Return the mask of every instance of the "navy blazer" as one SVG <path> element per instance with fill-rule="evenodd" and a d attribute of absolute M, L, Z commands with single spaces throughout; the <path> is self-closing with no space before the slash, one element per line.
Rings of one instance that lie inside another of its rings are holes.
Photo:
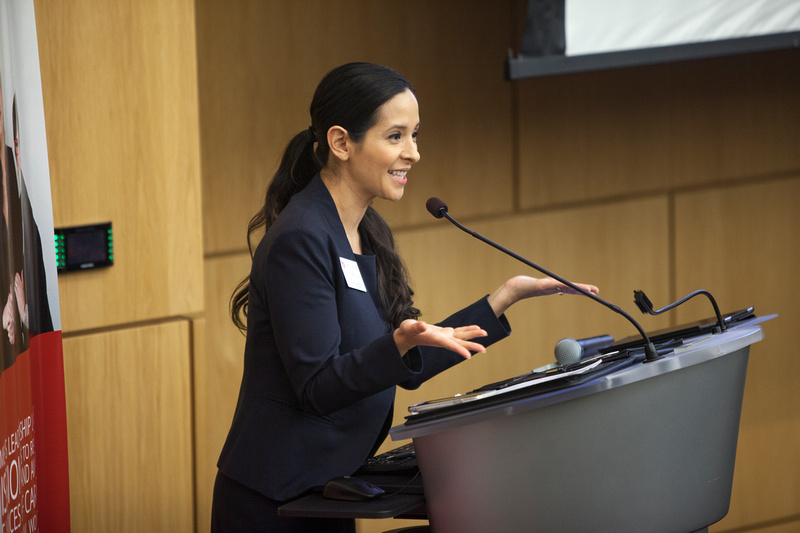
<path fill-rule="evenodd" d="M 351 474 L 370 456 L 386 436 L 391 423 L 396 384 L 410 389 L 463 360 L 458 354 L 440 348 L 418 347 L 401 357 L 393 340 L 392 331 L 378 294 L 375 255 L 354 255 L 332 199 L 319 175 L 302 191 L 295 195 L 264 236 L 254 255 L 250 280 L 244 371 L 235 415 L 217 466 L 225 475 L 275 500 L 284 501 L 321 485 L 333 477 Z M 478 342 L 488 345 L 511 333 L 505 317 L 496 318 L 485 297 L 441 323 L 450 326 L 478 324 L 490 334 Z M 343 272 L 342 259 L 356 263 L 366 291 L 351 287 Z"/>

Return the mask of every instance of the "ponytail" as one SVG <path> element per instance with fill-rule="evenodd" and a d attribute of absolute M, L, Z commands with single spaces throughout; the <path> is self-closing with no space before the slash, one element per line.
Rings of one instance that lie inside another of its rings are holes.
<path fill-rule="evenodd" d="M 305 188 L 322 167 L 314 150 L 314 144 L 316 140 L 313 129 L 310 127 L 294 136 L 287 145 L 278 168 L 267 190 L 264 205 L 249 221 L 247 233 L 248 249 L 252 260 L 254 252 L 253 234 L 263 227 L 267 231 L 279 214 L 285 207 L 293 195 Z M 245 332 L 250 280 L 248 275 L 237 286 L 232 295 L 230 303 L 231 318 L 240 331 Z"/>

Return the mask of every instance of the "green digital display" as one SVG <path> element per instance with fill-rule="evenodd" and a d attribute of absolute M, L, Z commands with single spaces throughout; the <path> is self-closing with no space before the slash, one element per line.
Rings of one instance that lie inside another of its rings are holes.
<path fill-rule="evenodd" d="M 98 224 L 54 229 L 56 263 L 58 272 L 64 272 L 94 269 L 113 265 L 114 259 L 114 249 L 113 234 L 111 222 Z"/>

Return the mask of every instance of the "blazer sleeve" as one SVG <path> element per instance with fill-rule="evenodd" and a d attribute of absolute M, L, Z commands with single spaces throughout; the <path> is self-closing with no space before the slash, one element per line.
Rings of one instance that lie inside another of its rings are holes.
<path fill-rule="evenodd" d="M 297 228 L 284 230 L 271 244 L 265 258 L 260 259 L 258 269 L 251 277 L 251 298 L 263 298 L 269 315 L 268 323 L 284 368 L 301 408 L 308 412 L 325 415 L 392 387 L 420 372 L 407 366 L 393 341 L 390 327 L 376 309 L 371 296 L 348 288 L 339 267 L 337 249 L 329 233 L 318 229 Z"/>
<path fill-rule="evenodd" d="M 487 295 L 471 305 L 455 313 L 437 325 L 447 327 L 456 327 L 475 324 L 487 331 L 487 336 L 473 340 L 487 347 L 510 335 L 511 329 L 505 314 L 497 318 L 488 302 Z M 419 346 L 406 354 L 406 364 L 412 367 L 418 367 L 420 371 L 399 384 L 403 388 L 412 390 L 418 388 L 422 383 L 449 368 L 465 360 L 463 357 L 449 350 L 423 346 Z"/>

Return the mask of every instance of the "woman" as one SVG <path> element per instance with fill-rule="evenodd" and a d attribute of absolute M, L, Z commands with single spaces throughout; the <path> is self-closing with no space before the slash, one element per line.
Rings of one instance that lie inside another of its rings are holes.
<path fill-rule="evenodd" d="M 370 204 L 376 197 L 396 201 L 402 197 L 409 170 L 420 158 L 416 142 L 419 120 L 418 105 L 411 86 L 402 76 L 386 67 L 364 63 L 351 63 L 332 70 L 319 84 L 311 104 L 311 127 L 292 138 L 268 190 L 264 207 L 251 221 L 247 236 L 264 226 L 267 231 L 254 253 L 250 276 L 238 287 L 232 299 L 232 320 L 247 333 L 244 373 L 233 423 L 219 459 L 212 522 L 213 531 L 354 531 L 353 520 L 312 520 L 280 518 L 277 513 L 278 506 L 338 476 L 351 474 L 379 447 L 391 426 L 395 385 L 411 389 L 510 333 L 504 310 L 522 298 L 571 290 L 552 279 L 513 277 L 492 293 L 435 326 L 418 320 L 404 266 L 395 250 L 391 231 Z"/>

